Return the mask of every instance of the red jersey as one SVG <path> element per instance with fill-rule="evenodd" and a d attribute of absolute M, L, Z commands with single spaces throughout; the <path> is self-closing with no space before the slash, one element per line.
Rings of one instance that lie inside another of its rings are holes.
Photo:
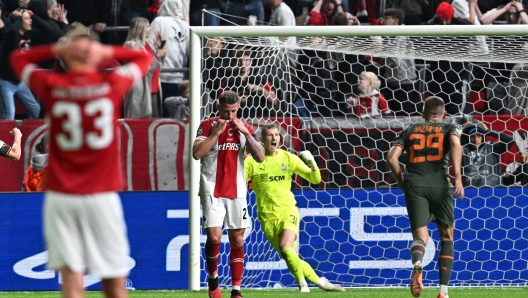
<path fill-rule="evenodd" d="M 216 143 L 206 155 L 201 160 L 201 174 L 199 195 L 212 195 L 219 198 L 246 198 L 247 188 L 244 167 L 244 159 L 246 150 L 247 140 L 244 135 L 240 133 L 235 125 L 228 123 L 225 130 L 218 138 Z M 205 140 L 215 130 L 219 117 L 214 117 L 205 120 L 200 124 L 197 135 L 197 140 Z M 252 136 L 256 139 L 255 131 L 251 125 L 244 124 Z"/>
<path fill-rule="evenodd" d="M 117 125 L 124 96 L 134 82 L 141 79 L 150 64 L 150 57 L 144 52 L 114 46 L 114 58 L 132 62 L 108 72 L 71 72 L 59 73 L 37 69 L 36 63 L 54 58 L 51 46 L 33 47 L 25 52 L 17 51 L 12 55 L 11 62 L 14 70 L 21 78 L 38 96 L 44 104 L 48 116 L 49 134 L 49 156 L 47 189 L 63 193 L 86 194 L 122 190 L 123 184 L 119 155 Z"/>
<path fill-rule="evenodd" d="M 388 104 L 384 96 L 376 90 L 373 90 L 370 94 L 357 97 L 353 99 L 354 103 L 354 112 L 359 116 L 378 117 L 383 114 L 387 114 L 391 112 L 388 106 Z"/>

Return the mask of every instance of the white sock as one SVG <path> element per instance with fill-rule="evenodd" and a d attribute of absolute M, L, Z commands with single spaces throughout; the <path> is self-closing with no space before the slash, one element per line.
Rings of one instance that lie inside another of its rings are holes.
<path fill-rule="evenodd" d="M 448 295 L 448 286 L 446 285 L 440 285 L 440 294 L 444 295 L 444 296 Z"/>
<path fill-rule="evenodd" d="M 240 286 L 236 286 L 234 284 L 232 288 L 234 289 L 232 290 L 236 290 L 240 291 L 241 287 Z"/>

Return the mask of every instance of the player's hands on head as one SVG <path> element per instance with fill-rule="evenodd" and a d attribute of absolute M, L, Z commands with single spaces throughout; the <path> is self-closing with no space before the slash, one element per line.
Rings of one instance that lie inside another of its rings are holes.
<path fill-rule="evenodd" d="M 463 199 L 464 197 L 464 189 L 462 184 L 462 180 L 460 179 L 459 179 L 455 181 L 455 185 L 454 196 L 456 199 Z"/>
<path fill-rule="evenodd" d="M 318 168 L 318 167 L 313 156 L 310 151 L 306 150 L 299 153 L 299 156 L 308 166 L 309 167 L 313 170 L 317 170 Z"/>

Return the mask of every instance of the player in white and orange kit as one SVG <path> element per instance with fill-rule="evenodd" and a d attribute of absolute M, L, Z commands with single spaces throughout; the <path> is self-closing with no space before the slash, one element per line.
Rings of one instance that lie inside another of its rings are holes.
<path fill-rule="evenodd" d="M 220 116 L 207 119 L 200 124 L 195 142 L 193 146 L 193 157 L 201 162 L 200 196 L 203 214 L 203 226 L 207 235 L 205 250 L 208 273 L 209 297 L 213 298 L 222 297 L 218 283 L 217 267 L 222 233 L 222 224 L 228 231 L 230 246 L 230 264 L 233 288 L 231 294 L 232 298 L 241 298 L 240 289 L 244 264 L 243 234 L 250 223 L 248 214 L 246 197 L 247 189 L 244 170 L 244 158 L 247 149 L 258 163 L 264 160 L 263 146 L 256 140 L 256 135 L 252 127 L 235 117 L 240 106 L 240 100 L 237 94 L 231 91 L 226 91 L 219 97 L 217 107 Z"/>
<path fill-rule="evenodd" d="M 118 149 L 117 121 L 125 94 L 133 84 L 141 79 L 150 65 L 151 58 L 145 52 L 119 47 L 105 46 L 94 40 L 93 35 L 88 32 L 65 43 L 31 48 L 23 52 L 18 50 L 11 57 L 11 63 L 15 72 L 42 100 L 47 113 L 49 128 L 49 164 L 47 190 L 44 207 L 44 230 L 48 254 L 48 268 L 61 271 L 63 297 L 75 298 L 84 297 L 83 277 L 85 270 L 102 278 L 102 288 L 106 297 L 119 298 L 128 297 L 124 285 L 129 269 L 129 247 L 121 203 L 117 191 L 122 190 L 123 184 Z M 61 58 L 68 67 L 68 72 L 60 73 L 38 69 L 37 63 L 57 58 Z M 99 62 L 111 58 L 130 62 L 107 72 L 97 72 Z"/>

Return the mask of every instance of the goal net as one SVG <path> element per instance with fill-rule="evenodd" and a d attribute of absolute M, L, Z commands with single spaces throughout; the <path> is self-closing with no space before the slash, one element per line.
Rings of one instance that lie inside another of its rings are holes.
<path fill-rule="evenodd" d="M 222 92 L 233 89 L 243 99 L 238 116 L 254 126 L 258 136 L 263 125 L 272 122 L 280 125 L 285 149 L 295 152 L 311 150 L 322 172 L 323 182 L 314 186 L 296 177 L 293 187 L 302 216 L 297 251 L 321 276 L 348 287 L 381 287 L 408 286 L 411 269 L 409 246 L 412 239 L 403 194 L 398 188 L 385 161 L 392 142 L 400 131 L 411 123 L 421 121 L 422 100 L 434 94 L 444 99 L 448 115 L 444 121 L 464 125 L 464 175 L 467 179 L 466 199 L 455 202 L 455 260 L 450 284 L 457 286 L 525 286 L 528 279 L 528 197 L 522 186 L 527 180 L 521 154 L 528 146 L 525 132 L 528 128 L 528 37 L 524 26 L 446 26 L 284 27 L 210 27 L 192 28 L 191 86 L 192 104 L 191 131 L 196 130 L 198 123 L 216 112 L 215 101 Z M 245 266 L 243 286 L 257 288 L 297 287 L 285 263 L 267 242 L 256 219 L 255 196 L 251 191 L 248 196 L 253 221 L 245 236 Z M 439 234 L 432 223 L 424 260 L 423 286 L 438 286 Z M 224 235 L 219 270 L 220 284 L 230 286 L 228 238 Z M 198 276 L 196 284 L 206 287 L 205 261 L 200 258 L 192 276 Z M 475 150 L 468 135 L 480 132 L 486 144 Z M 191 203 L 196 192 L 197 174 L 191 170 Z M 201 243 L 194 256 L 203 255 Z"/>

